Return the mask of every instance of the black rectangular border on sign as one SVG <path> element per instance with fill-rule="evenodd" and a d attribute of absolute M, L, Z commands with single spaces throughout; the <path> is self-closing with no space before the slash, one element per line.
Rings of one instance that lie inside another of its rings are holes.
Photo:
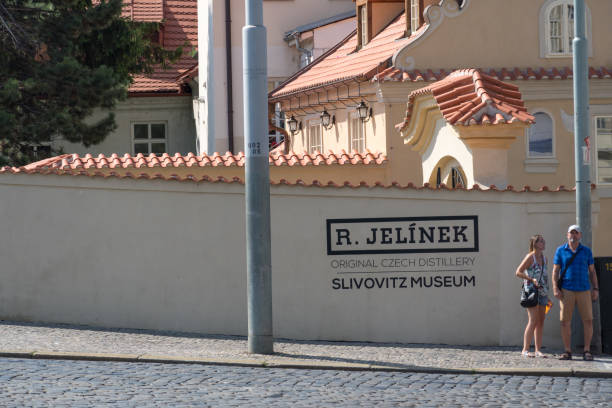
<path fill-rule="evenodd" d="M 327 255 L 340 255 L 363 254 L 381 254 L 404 253 L 425 253 L 448 252 L 479 252 L 479 246 L 478 216 L 442 216 L 436 217 L 432 216 L 422 217 L 397 217 L 375 218 L 357 218 L 335 219 L 326 219 L 327 249 Z M 378 222 L 405 221 L 429 221 L 432 220 L 472 220 L 474 224 L 474 245 L 472 248 L 422 249 L 408 250 L 402 249 L 362 250 L 333 251 L 331 248 L 331 225 L 337 223 L 355 223 Z"/>

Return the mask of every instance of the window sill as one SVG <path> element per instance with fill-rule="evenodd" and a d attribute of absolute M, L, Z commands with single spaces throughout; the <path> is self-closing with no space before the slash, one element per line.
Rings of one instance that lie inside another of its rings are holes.
<path fill-rule="evenodd" d="M 573 58 L 573 53 L 569 53 L 565 54 L 547 54 L 543 57 L 546 58 L 554 59 L 569 58 Z"/>
<path fill-rule="evenodd" d="M 525 172 L 530 173 L 555 173 L 559 165 L 559 162 L 556 158 L 551 157 L 547 158 L 527 158 L 524 162 L 524 168 Z"/>

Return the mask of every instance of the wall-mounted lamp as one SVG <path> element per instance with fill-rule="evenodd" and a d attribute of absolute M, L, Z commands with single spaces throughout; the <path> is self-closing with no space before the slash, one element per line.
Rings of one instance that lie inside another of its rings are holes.
<path fill-rule="evenodd" d="M 293 134 L 297 132 L 302 129 L 302 123 L 297 121 L 293 114 L 287 122 L 289 127 L 290 132 Z"/>
<path fill-rule="evenodd" d="M 368 121 L 370 118 L 372 114 L 372 108 L 367 106 L 364 102 L 365 101 L 361 101 L 357 108 L 359 118 L 364 122 Z"/>
<path fill-rule="evenodd" d="M 324 128 L 328 130 L 335 125 L 335 115 L 331 115 L 325 110 L 320 114 L 321 123 Z"/>

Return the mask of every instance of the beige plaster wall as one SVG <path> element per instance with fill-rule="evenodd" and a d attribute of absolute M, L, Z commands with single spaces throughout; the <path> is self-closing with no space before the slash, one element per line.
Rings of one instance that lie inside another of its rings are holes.
<path fill-rule="evenodd" d="M 513 272 L 527 250 L 529 235 L 542 232 L 548 241 L 547 256 L 551 260 L 555 246 L 563 243 L 566 225 L 573 221 L 573 193 L 512 193 L 370 188 L 352 189 L 273 186 L 271 191 L 274 334 L 279 338 L 414 342 L 485 345 L 520 345 L 527 316 L 518 303 L 519 282 Z M 203 333 L 246 334 L 245 221 L 243 185 L 77 177 L 4 174 L 0 176 L 0 217 L 5 220 L 0 238 L 3 283 L 0 287 L 0 319 L 91 324 L 100 326 L 179 330 Z M 448 252 L 346 255 L 328 255 L 326 248 L 326 220 L 342 218 L 434 217 L 471 214 L 478 217 L 479 250 L 461 253 Z M 468 283 L 457 286 L 428 287 L 418 283 L 401 287 L 399 281 L 437 276 L 468 276 Z M 557 305 L 545 323 L 544 344 L 552 348 L 560 347 Z M 396 277 L 396 288 L 386 279 L 378 288 L 342 289 L 351 279 Z M 370 262 L 368 267 L 349 266 L 355 261 Z M 459 267 L 455 264 L 458 258 L 470 260 Z M 592 201 L 600 202 L 595 191 Z"/>
<path fill-rule="evenodd" d="M 442 13 L 438 13 L 442 20 L 437 27 L 419 40 L 399 53 L 397 59 L 400 63 L 410 65 L 411 69 L 470 68 L 557 67 L 572 66 L 572 57 L 562 57 L 540 58 L 539 21 L 540 7 L 546 0 L 469 0 L 463 11 L 454 17 L 449 17 Z M 611 43 L 608 39 L 612 37 L 612 28 L 608 21 L 608 16 L 612 15 L 612 2 L 604 0 L 585 0 L 592 17 L 592 55 L 589 59 L 589 65 L 596 67 L 612 65 Z M 449 52 L 439 52 L 432 56 L 432 50 L 449 50 Z"/>
<path fill-rule="evenodd" d="M 313 55 L 315 59 L 324 53 L 324 52 L 333 47 L 341 40 L 345 38 L 348 34 L 355 30 L 356 26 L 356 20 L 354 17 L 349 19 L 344 20 L 317 28 L 313 30 L 313 42 L 314 46 Z"/>

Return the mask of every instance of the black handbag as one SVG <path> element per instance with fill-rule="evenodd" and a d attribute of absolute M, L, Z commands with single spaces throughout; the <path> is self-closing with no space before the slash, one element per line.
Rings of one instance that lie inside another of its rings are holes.
<path fill-rule="evenodd" d="M 540 291 L 533 284 L 529 284 L 526 290 L 524 283 L 522 286 L 520 300 L 520 304 L 522 307 L 529 308 L 538 305 L 539 296 L 538 292 Z"/>
<path fill-rule="evenodd" d="M 538 305 L 539 297 L 539 289 L 537 288 L 540 286 L 542 277 L 543 277 L 544 271 L 542 270 L 540 274 L 540 277 L 538 281 L 538 287 L 532 284 L 534 283 L 529 283 L 525 289 L 525 284 L 521 284 L 521 288 L 520 305 L 525 308 L 533 307 Z"/>

